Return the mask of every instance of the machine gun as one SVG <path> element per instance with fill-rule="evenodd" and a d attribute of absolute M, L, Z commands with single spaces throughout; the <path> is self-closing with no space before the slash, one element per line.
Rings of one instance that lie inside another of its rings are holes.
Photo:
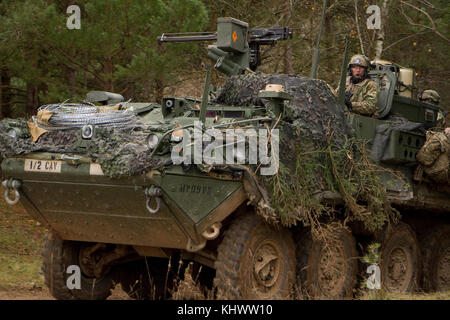
<path fill-rule="evenodd" d="M 215 62 L 214 68 L 230 76 L 244 73 L 247 70 L 255 71 L 261 63 L 260 45 L 269 45 L 273 46 L 278 40 L 284 40 L 292 38 L 292 29 L 285 27 L 277 27 L 269 29 L 248 29 L 248 24 L 242 21 L 232 18 L 217 18 L 217 32 L 211 32 L 171 33 L 165 33 L 156 38 L 160 42 L 178 42 L 201 41 L 216 41 L 216 43 L 208 47 L 208 58 Z"/>

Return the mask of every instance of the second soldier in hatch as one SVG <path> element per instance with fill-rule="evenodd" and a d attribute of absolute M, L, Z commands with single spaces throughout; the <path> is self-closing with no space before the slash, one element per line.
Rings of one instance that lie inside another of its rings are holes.
<path fill-rule="evenodd" d="M 378 117 L 377 106 L 379 91 L 377 83 L 371 79 L 368 74 L 369 62 L 365 56 L 357 54 L 351 58 L 348 66 L 349 76 L 346 81 L 345 102 L 346 105 L 349 109 L 349 111 L 366 116 L 374 117 Z"/>
<path fill-rule="evenodd" d="M 439 105 L 440 100 L 440 96 L 437 91 L 430 89 L 423 91 L 423 93 L 419 95 L 419 100 L 422 101 L 436 105 Z"/>
<path fill-rule="evenodd" d="M 434 130 L 427 131 L 427 138 L 425 143 L 421 148 L 416 157 L 418 161 L 423 167 L 425 174 L 435 182 L 439 184 L 450 185 L 450 115 L 442 111 L 438 112 L 437 124 Z M 441 98 L 438 93 L 434 90 L 429 89 L 418 95 L 419 100 L 438 106 Z"/>

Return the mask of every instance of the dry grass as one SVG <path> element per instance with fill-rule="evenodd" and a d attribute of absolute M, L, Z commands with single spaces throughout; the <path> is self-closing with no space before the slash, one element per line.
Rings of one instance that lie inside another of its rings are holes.
<path fill-rule="evenodd" d="M 404 294 L 390 293 L 383 290 L 376 290 L 371 292 L 367 291 L 360 294 L 358 298 L 360 300 L 450 300 L 450 289 L 449 291 L 430 293 L 424 293 Z"/>
<path fill-rule="evenodd" d="M 192 272 L 192 263 L 190 263 L 186 269 L 183 280 L 181 280 L 176 289 L 172 294 L 172 300 L 204 300 L 205 296 L 202 291 L 198 283 L 198 279 L 194 279 Z"/>
<path fill-rule="evenodd" d="M 40 274 L 41 258 L 41 252 L 43 244 L 43 237 L 46 231 L 28 216 L 21 205 L 12 207 L 6 204 L 3 199 L 0 199 L 0 300 L 5 299 L 52 299 L 46 287 Z M 213 294 L 210 290 L 206 292 L 206 297 L 192 271 L 192 265 L 185 270 L 184 278 L 172 293 L 172 299 L 179 300 L 196 300 L 213 299 Z M 394 294 L 379 290 L 372 292 L 364 290 L 355 298 L 361 300 L 450 300 L 450 291 L 434 293 L 400 294 Z M 127 295 L 122 291 L 119 284 L 114 290 L 112 296 L 108 299 L 129 299 Z"/>
<path fill-rule="evenodd" d="M 44 287 L 43 277 L 39 274 L 41 263 L 41 252 L 43 245 L 43 238 L 45 231 L 40 225 L 29 216 L 21 205 L 17 205 L 13 207 L 6 204 L 2 198 L 0 201 L 0 289 L 5 290 L 35 289 Z"/>

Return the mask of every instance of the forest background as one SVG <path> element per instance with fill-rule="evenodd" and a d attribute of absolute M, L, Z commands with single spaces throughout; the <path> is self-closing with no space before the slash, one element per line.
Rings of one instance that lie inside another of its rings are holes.
<path fill-rule="evenodd" d="M 165 44 L 158 43 L 156 37 L 167 32 L 216 31 L 216 18 L 229 16 L 248 22 L 251 28 L 289 26 L 294 32 L 292 40 L 279 42 L 275 47 L 263 47 L 263 64 L 259 70 L 268 73 L 286 73 L 309 77 L 323 4 L 323 0 L 218 0 L 214 1 L 200 0 L 60 0 L 0 0 L 0 118 L 34 115 L 40 105 L 64 101 L 69 98 L 82 99 L 89 90 L 102 90 L 116 92 L 133 101 L 159 102 L 164 95 L 179 95 L 200 96 L 205 65 L 210 63 L 205 56 L 208 42 Z M 450 111 L 450 42 L 449 38 L 450 2 L 445 0 L 328 0 L 320 50 L 320 62 L 317 76 L 336 88 L 341 70 L 345 35 L 350 35 L 352 53 L 364 52 L 370 58 L 377 56 L 403 66 L 415 68 L 418 89 L 436 89 L 441 94 L 441 106 Z M 366 23 L 371 14 L 365 12 L 370 5 L 378 5 L 381 10 L 381 30 L 369 30 Z M 70 5 L 78 5 L 81 13 L 79 29 L 68 29 L 67 21 L 71 14 L 66 11 Z M 225 78 L 216 72 L 213 76 L 215 84 L 222 84 Z"/>

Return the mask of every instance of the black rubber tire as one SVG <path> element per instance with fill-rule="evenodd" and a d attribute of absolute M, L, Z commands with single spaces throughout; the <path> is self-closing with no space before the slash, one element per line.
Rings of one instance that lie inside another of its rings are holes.
<path fill-rule="evenodd" d="M 42 270 L 44 275 L 45 282 L 49 289 L 52 296 L 57 299 L 66 300 L 74 299 L 81 300 L 104 300 L 110 295 L 113 288 L 112 276 L 108 274 L 99 279 L 89 278 L 81 272 L 81 289 L 68 289 L 66 283 L 67 279 L 71 275 L 66 273 L 68 266 L 73 265 L 80 265 L 79 260 L 79 251 L 84 242 L 67 241 L 61 240 L 56 234 L 52 233 L 46 237 L 43 254 L 43 266 Z"/>
<path fill-rule="evenodd" d="M 216 274 L 214 285 L 217 289 L 217 298 L 222 299 L 293 299 L 295 275 L 295 248 L 290 230 L 283 228 L 276 229 L 264 222 L 262 218 L 252 213 L 247 213 L 235 218 L 225 232 L 224 237 L 218 248 L 218 256 L 215 264 Z M 263 257 L 263 253 L 270 253 Z M 260 267 L 256 265 L 259 261 Z"/>
<path fill-rule="evenodd" d="M 450 225 L 442 225 L 431 230 L 425 238 L 421 240 L 421 248 L 423 264 L 423 286 L 425 290 L 434 292 L 435 291 L 445 291 L 450 290 L 450 262 L 449 258 L 450 254 Z"/>
<path fill-rule="evenodd" d="M 414 231 L 405 223 L 401 222 L 396 225 L 389 228 L 384 234 L 384 238 L 381 243 L 381 258 L 380 265 L 382 286 L 387 292 L 402 293 L 406 293 L 413 292 L 418 286 L 418 282 L 420 278 L 421 270 L 421 259 L 419 245 Z"/>
<path fill-rule="evenodd" d="M 148 257 L 140 260 L 128 263 L 120 266 L 118 282 L 120 282 L 123 291 L 127 293 L 130 298 L 138 300 L 160 300 L 170 298 L 172 292 L 177 280 L 176 273 L 178 266 L 177 262 L 169 271 L 168 264 L 169 260 L 164 258 L 158 258 Z"/>
<path fill-rule="evenodd" d="M 44 276 L 44 281 L 53 297 L 59 300 L 72 300 L 73 298 L 71 291 L 66 285 L 65 266 L 63 262 L 63 242 L 55 233 L 45 234 L 44 243 L 44 248 L 42 252 L 43 262 L 41 270 Z"/>
<path fill-rule="evenodd" d="M 297 251 L 297 286 L 304 299 L 340 299 L 351 298 L 357 281 L 358 265 L 358 256 L 355 239 L 351 233 L 342 227 L 338 227 L 338 231 L 333 233 L 335 237 L 335 247 L 330 243 L 330 251 L 323 241 L 313 241 L 312 236 L 310 231 L 305 229 L 296 235 Z M 325 270 L 328 274 L 324 275 L 323 267 L 328 265 L 327 260 L 334 253 L 340 252 L 341 270 L 339 273 L 331 273 Z M 333 287 L 325 288 L 323 280 L 324 276 L 328 278 L 334 274 L 337 282 Z M 322 254 L 329 252 L 328 258 Z M 341 250 L 336 250 L 339 246 Z"/>

